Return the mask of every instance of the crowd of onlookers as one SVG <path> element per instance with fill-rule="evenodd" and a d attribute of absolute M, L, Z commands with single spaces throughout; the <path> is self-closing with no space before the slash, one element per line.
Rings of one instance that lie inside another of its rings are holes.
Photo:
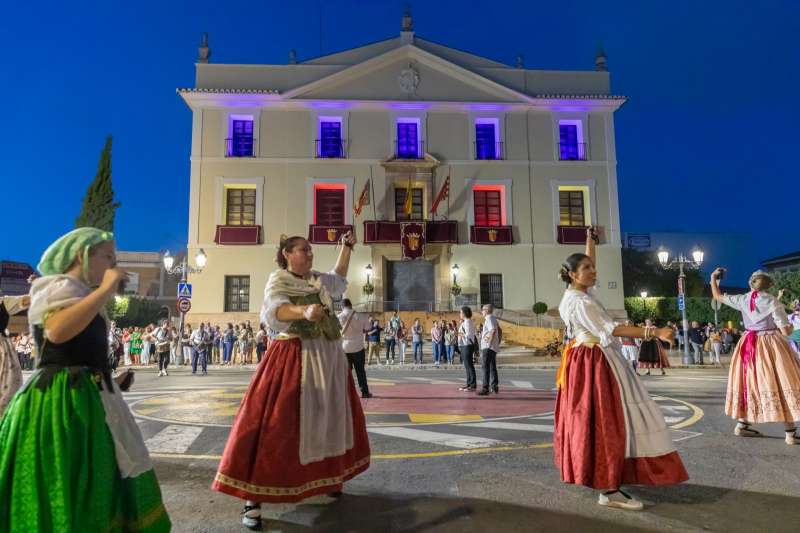
<path fill-rule="evenodd" d="M 426 331 L 417 317 L 409 327 L 396 311 L 382 325 L 378 317 L 370 316 L 369 327 L 365 334 L 366 356 L 366 365 L 373 364 L 373 358 L 376 365 L 407 364 L 407 353 L 410 349 L 414 364 L 425 364 L 425 353 L 424 346 L 429 338 L 431 346 L 431 360 L 436 367 L 442 364 L 453 365 L 454 363 L 463 364 L 462 355 L 459 346 L 459 324 L 454 320 L 449 321 L 444 319 L 434 320 L 430 329 Z M 482 324 L 478 324 L 477 327 L 479 336 Z"/>

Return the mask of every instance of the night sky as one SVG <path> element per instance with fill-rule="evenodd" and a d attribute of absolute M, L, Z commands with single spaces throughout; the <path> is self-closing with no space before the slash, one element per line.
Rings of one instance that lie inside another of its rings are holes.
<path fill-rule="evenodd" d="M 707 257 L 710 262 L 739 266 L 732 282 L 745 283 L 745 274 L 765 258 L 800 249 L 793 213 L 798 205 L 797 164 L 797 94 L 800 83 L 800 3 L 792 1 L 561 1 L 412 1 L 415 31 L 419 36 L 513 65 L 517 54 L 524 53 L 526 68 L 591 70 L 598 41 L 602 41 L 609 58 L 613 92 L 631 98 L 615 116 L 623 232 L 674 231 L 751 235 L 748 245 L 735 256 Z M 176 249 L 186 242 L 191 116 L 174 89 L 194 85 L 194 64 L 201 32 L 209 32 L 213 62 L 285 64 L 292 47 L 305 59 L 398 35 L 403 3 L 399 1 L 338 1 L 250 2 L 197 0 L 190 2 L 8 2 L 0 19 L 0 94 L 5 102 L 0 139 L 0 175 L 6 224 L 0 244 L 0 258 L 36 263 L 43 249 L 56 237 L 72 228 L 88 183 L 94 176 L 105 134 L 114 134 L 113 183 L 121 205 L 115 222 L 120 250 Z M 322 4 L 322 43 L 319 29 Z"/>

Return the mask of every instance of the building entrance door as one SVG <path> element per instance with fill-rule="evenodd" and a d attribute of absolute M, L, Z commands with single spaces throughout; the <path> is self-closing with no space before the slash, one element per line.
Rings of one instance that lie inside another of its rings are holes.
<path fill-rule="evenodd" d="M 435 310 L 434 264 L 430 261 L 420 260 L 413 261 L 391 261 L 387 263 L 388 278 L 389 282 L 386 306 L 387 310 L 397 309 L 402 311 L 421 310 Z"/>

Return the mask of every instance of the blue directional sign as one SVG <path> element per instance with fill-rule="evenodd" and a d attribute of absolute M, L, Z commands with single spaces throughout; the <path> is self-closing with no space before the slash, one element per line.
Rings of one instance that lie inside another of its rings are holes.
<path fill-rule="evenodd" d="M 192 299 L 192 284 L 184 282 L 179 282 L 178 286 L 177 295 L 179 299 Z"/>
<path fill-rule="evenodd" d="M 678 309 L 681 311 L 685 310 L 685 300 L 684 295 L 679 295 L 678 298 Z"/>

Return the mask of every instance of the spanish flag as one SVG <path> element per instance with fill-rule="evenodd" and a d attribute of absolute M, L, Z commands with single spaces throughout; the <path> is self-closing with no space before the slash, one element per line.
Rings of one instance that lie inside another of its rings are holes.
<path fill-rule="evenodd" d="M 410 217 L 412 213 L 413 209 L 413 205 L 412 184 L 411 176 L 409 176 L 408 184 L 407 185 L 404 206 L 404 212 L 406 216 Z"/>

